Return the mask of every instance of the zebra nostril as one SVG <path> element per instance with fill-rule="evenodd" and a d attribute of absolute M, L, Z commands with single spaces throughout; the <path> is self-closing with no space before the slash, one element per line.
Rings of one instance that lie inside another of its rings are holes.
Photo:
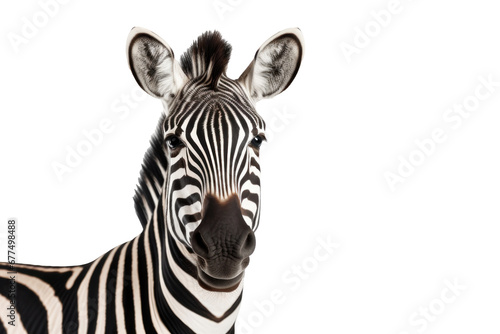
<path fill-rule="evenodd" d="M 199 231 L 195 231 L 192 236 L 192 247 L 195 253 L 204 259 L 208 259 L 209 255 L 209 248 L 207 244 L 204 240 L 200 232 Z"/>
<path fill-rule="evenodd" d="M 207 264 L 205 259 L 200 256 L 198 256 L 198 262 L 201 268 L 206 268 Z"/>
<path fill-rule="evenodd" d="M 248 234 L 246 236 L 242 244 L 242 246 L 240 250 L 240 255 L 243 259 L 251 255 L 255 249 L 256 243 L 254 232 L 250 230 Z"/>
<path fill-rule="evenodd" d="M 248 257 L 244 259 L 241 263 L 241 265 L 242 269 L 246 269 L 248 266 L 250 261 L 250 257 Z"/>

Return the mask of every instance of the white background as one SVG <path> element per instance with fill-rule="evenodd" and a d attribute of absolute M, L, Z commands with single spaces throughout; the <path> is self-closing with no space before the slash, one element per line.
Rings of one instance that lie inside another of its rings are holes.
<path fill-rule="evenodd" d="M 454 1 L 400 0 L 399 11 L 384 28 L 377 24 L 372 14 L 390 7 L 390 1 L 261 1 L 237 0 L 205 1 L 67 1 L 24 43 L 16 47 L 8 40 L 43 10 L 39 2 L 32 0 L 1 3 L 0 121 L 1 167 L 0 217 L 4 242 L 8 217 L 18 217 L 19 262 L 61 266 L 85 263 L 140 233 L 141 227 L 135 215 L 132 199 L 143 156 L 161 111 L 161 103 L 147 96 L 130 110 L 129 116 L 120 119 L 115 107 L 126 105 L 121 99 L 137 87 L 125 61 L 125 40 L 132 26 L 148 27 L 167 40 L 178 58 L 201 32 L 216 29 L 234 46 L 227 76 L 237 78 L 249 63 L 258 47 L 271 35 L 287 27 L 300 26 L 306 41 L 305 59 L 295 81 L 282 95 L 257 105 L 268 123 L 274 123 L 273 139 L 262 152 L 262 220 L 257 235 L 257 248 L 247 271 L 243 304 L 240 314 L 240 333 L 498 333 L 500 329 L 499 203 L 500 195 L 499 122 L 500 86 L 455 129 L 443 119 L 447 109 L 473 96 L 482 76 L 500 82 L 500 32 L 499 8 L 487 0 Z M 443 130 L 447 138 L 392 192 L 383 173 L 397 173 L 400 155 L 406 159 L 418 148 L 414 141 L 429 138 L 436 127 Z M 55 162 L 65 163 L 68 147 L 75 149 L 86 138 L 82 133 L 96 128 L 103 119 L 111 119 L 114 127 L 81 163 L 59 181 L 51 165 Z M 339 242 L 338 250 L 318 261 L 313 256 L 319 244 L 318 239 Z M 465 287 L 451 302 L 443 303 L 441 295 L 447 280 Z M 354 46 L 356 37 L 359 48 L 349 61 L 340 48 L 343 42 Z M 369 44 L 361 46 L 357 30 L 372 29 Z M 268 304 L 274 289 L 282 292 L 280 303 Z M 294 265 L 310 272 L 300 278 L 291 271 Z M 430 307 L 431 321 L 417 314 Z M 7 247 L 2 242 L 0 259 L 5 260 Z M 213 4 L 227 4 L 223 14 Z"/>

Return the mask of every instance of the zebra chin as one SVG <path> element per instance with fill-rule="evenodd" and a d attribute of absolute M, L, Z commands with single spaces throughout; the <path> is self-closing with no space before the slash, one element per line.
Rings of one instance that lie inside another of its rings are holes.
<path fill-rule="evenodd" d="M 234 278 L 226 279 L 216 278 L 211 276 L 206 273 L 198 266 L 198 282 L 202 288 L 212 291 L 221 292 L 230 292 L 235 290 L 239 285 L 242 280 L 244 275 L 244 270 Z"/>

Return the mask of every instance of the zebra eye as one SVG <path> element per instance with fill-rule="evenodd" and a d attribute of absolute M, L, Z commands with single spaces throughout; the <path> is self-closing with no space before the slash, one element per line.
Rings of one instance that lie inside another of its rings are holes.
<path fill-rule="evenodd" d="M 174 135 L 170 135 L 172 136 L 167 137 L 166 142 L 170 149 L 175 149 L 182 146 L 183 144 L 181 140 L 176 136 Z"/>
<path fill-rule="evenodd" d="M 259 148 L 264 140 L 266 140 L 260 135 L 258 135 L 254 137 L 251 142 L 251 145 L 256 148 Z"/>

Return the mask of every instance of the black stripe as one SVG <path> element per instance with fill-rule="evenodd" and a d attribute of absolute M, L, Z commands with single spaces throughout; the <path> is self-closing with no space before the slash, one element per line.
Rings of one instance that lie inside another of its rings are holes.
<path fill-rule="evenodd" d="M 143 322 L 146 333 L 156 333 L 151 318 L 151 313 L 148 302 L 149 298 L 148 291 L 150 282 L 147 275 L 148 272 L 147 267 L 147 262 L 145 246 L 144 241 L 145 234 L 141 234 L 141 235 L 138 239 L 138 258 L 138 269 L 140 280 L 141 309 L 142 313 Z M 150 242 L 150 250 L 154 258 L 156 251 L 156 245 Z M 153 270 L 155 272 L 158 270 L 154 267 Z M 152 230 L 152 226 L 150 229 Z"/>
<path fill-rule="evenodd" d="M 201 220 L 201 215 L 200 213 L 196 213 L 194 214 L 187 214 L 182 216 L 182 221 L 183 225 L 187 225 L 187 224 L 196 222 Z M 184 232 L 182 233 L 185 233 L 185 229 Z"/>
<path fill-rule="evenodd" d="M 106 322 L 105 333 L 117 333 L 117 327 L 115 310 L 116 294 L 117 281 L 118 269 L 118 263 L 120 255 L 124 245 L 119 246 L 115 253 L 109 268 L 109 272 L 106 281 Z"/>
<path fill-rule="evenodd" d="M 87 298 L 87 309 L 88 329 L 87 333 L 91 334 L 96 332 L 96 327 L 98 314 L 99 296 L 99 277 L 101 273 L 104 264 L 109 254 L 109 252 L 104 255 L 100 259 L 95 261 L 99 261 L 95 267 L 89 282 Z"/>
<path fill-rule="evenodd" d="M 125 256 L 123 278 L 123 289 L 122 298 L 123 308 L 126 313 L 126 315 L 130 314 L 129 316 L 125 316 L 125 320 L 126 330 L 129 333 L 135 333 L 135 318 L 133 315 L 135 314 L 133 294 L 132 277 L 132 249 L 133 241 L 128 243 Z"/>
<path fill-rule="evenodd" d="M 16 278 L 17 279 L 16 296 L 16 310 L 22 319 L 24 327 L 28 333 L 37 333 L 41 334 L 48 333 L 48 329 L 47 312 L 41 301 L 36 293 L 32 291 L 29 287 L 23 284 L 23 274 L 18 274 Z M 5 279 L 0 279 L 0 286 L 9 286 Z"/>
<path fill-rule="evenodd" d="M 197 268 L 187 259 L 184 256 L 178 248 L 170 232 L 166 234 L 168 235 L 168 241 L 169 251 L 172 255 L 173 258 L 177 265 L 187 273 L 194 278 L 197 278 Z"/>

